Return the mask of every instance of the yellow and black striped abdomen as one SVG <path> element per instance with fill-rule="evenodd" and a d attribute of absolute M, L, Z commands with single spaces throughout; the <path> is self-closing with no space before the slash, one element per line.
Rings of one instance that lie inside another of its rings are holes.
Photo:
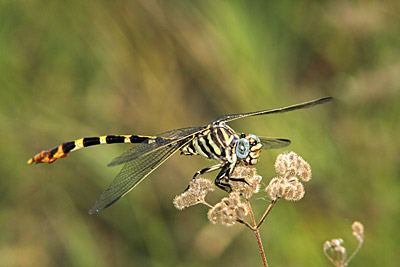
<path fill-rule="evenodd" d="M 218 125 L 210 125 L 206 130 L 199 134 L 187 145 L 182 148 L 182 154 L 187 155 L 201 155 L 207 158 L 211 159 L 215 159 L 219 160 L 232 162 L 232 152 L 235 145 L 238 139 L 238 136 L 235 131 L 225 124 Z"/>
<path fill-rule="evenodd" d="M 74 141 L 65 142 L 58 146 L 51 149 L 47 151 L 45 150 L 28 160 L 28 164 L 37 163 L 51 163 L 60 158 L 66 157 L 70 152 L 86 147 L 97 145 L 105 144 L 126 143 L 140 143 L 146 140 L 151 139 L 156 139 L 157 137 L 153 136 L 131 135 L 106 135 L 108 136 L 88 137 L 78 139 Z"/>

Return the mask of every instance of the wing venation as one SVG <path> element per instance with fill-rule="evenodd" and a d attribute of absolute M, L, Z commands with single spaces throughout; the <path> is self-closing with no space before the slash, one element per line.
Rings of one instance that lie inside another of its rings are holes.
<path fill-rule="evenodd" d="M 89 214 L 94 214 L 99 212 L 114 203 L 126 194 L 141 182 L 145 178 L 184 145 L 192 139 L 188 138 L 153 151 L 136 158 L 126 163 L 109 187 L 104 191 L 96 201 L 91 210 L 90 208 Z"/>
<path fill-rule="evenodd" d="M 122 164 L 128 162 L 152 152 L 165 147 L 165 146 L 172 145 L 186 138 L 204 130 L 205 127 L 190 127 L 186 128 L 183 128 L 170 131 L 160 134 L 156 139 L 152 139 L 146 140 L 121 154 L 120 156 L 113 159 L 107 166 L 114 166 Z"/>

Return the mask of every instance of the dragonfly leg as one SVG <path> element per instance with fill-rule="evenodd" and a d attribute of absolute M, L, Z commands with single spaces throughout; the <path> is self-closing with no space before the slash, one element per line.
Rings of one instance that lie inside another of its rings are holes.
<path fill-rule="evenodd" d="M 204 168 L 199 171 L 197 171 L 194 175 L 192 179 L 196 179 L 199 175 L 202 175 L 206 173 L 214 171 L 221 168 L 223 166 L 220 164 L 219 164 L 209 167 Z"/>
<path fill-rule="evenodd" d="M 250 184 L 243 178 L 239 178 L 229 177 L 228 179 L 232 181 L 244 182 L 245 183 L 250 186 Z"/>
<path fill-rule="evenodd" d="M 195 173 L 192 179 L 193 179 L 193 180 L 198 178 L 199 176 L 204 174 L 210 172 L 214 171 L 220 168 L 221 168 L 222 164 L 219 164 L 209 167 L 204 168 L 200 170 Z M 184 193 L 185 192 L 190 188 L 190 185 L 187 185 L 189 186 L 185 189 Z"/>
<path fill-rule="evenodd" d="M 225 164 L 220 171 L 215 179 L 215 185 L 221 189 L 229 193 L 233 191 L 232 190 L 231 185 L 225 182 L 222 182 L 222 179 L 227 178 L 229 179 L 229 175 L 231 168 L 230 164 Z"/>

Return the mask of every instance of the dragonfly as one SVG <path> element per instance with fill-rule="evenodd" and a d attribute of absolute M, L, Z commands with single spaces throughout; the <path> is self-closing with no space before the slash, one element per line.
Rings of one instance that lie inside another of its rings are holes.
<path fill-rule="evenodd" d="M 204 174 L 219 170 L 214 182 L 216 186 L 226 191 L 232 192 L 228 180 L 247 182 L 243 179 L 231 177 L 234 168 L 240 163 L 247 165 L 254 165 L 258 162 L 262 149 L 272 149 L 283 148 L 289 145 L 292 141 L 282 138 L 259 137 L 253 134 L 238 134 L 230 127 L 226 123 L 239 119 L 248 117 L 287 112 L 311 107 L 331 101 L 333 97 L 326 97 L 315 100 L 279 108 L 246 113 L 221 116 L 206 125 L 198 127 L 189 127 L 172 130 L 154 136 L 140 135 L 112 135 L 93 137 L 86 137 L 63 143 L 49 150 L 44 150 L 28 160 L 28 164 L 39 163 L 51 163 L 61 158 L 68 156 L 70 152 L 94 145 L 122 143 L 132 143 L 136 145 L 111 161 L 108 166 L 124 165 L 111 184 L 98 198 L 88 213 L 92 215 L 97 213 L 110 206 L 124 196 L 177 151 L 181 151 L 182 156 L 200 155 L 206 158 L 215 160 L 219 163 L 202 169 L 194 173 L 193 180 Z"/>

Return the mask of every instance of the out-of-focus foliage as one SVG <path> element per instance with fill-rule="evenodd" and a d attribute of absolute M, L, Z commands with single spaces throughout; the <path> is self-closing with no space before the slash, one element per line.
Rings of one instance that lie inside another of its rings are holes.
<path fill-rule="evenodd" d="M 284 106 L 325 96 L 334 96 L 336 101 L 316 108 L 279 115 L 245 119 L 230 124 L 239 132 L 291 138 L 293 150 L 309 162 L 313 171 L 313 179 L 307 185 L 305 198 L 298 203 L 278 202 L 261 231 L 267 257 L 271 266 L 330 266 L 322 251 L 323 241 L 337 237 L 351 241 L 350 225 L 356 219 L 365 225 L 365 245 L 350 265 L 355 266 L 396 266 L 400 261 L 400 203 L 400 115 L 400 22 L 398 1 L 147 1 L 0 1 L 0 154 L 0 266 L 260 266 L 261 261 L 253 234 L 240 225 L 228 228 L 209 224 L 204 206 L 178 211 L 172 206 L 172 198 L 184 190 L 195 171 L 213 163 L 202 158 L 174 156 L 127 196 L 95 217 L 86 214 L 96 198 L 111 182 L 119 168 L 107 168 L 106 164 L 126 149 L 127 145 L 88 148 L 50 165 L 27 166 L 26 160 L 37 152 L 80 137 L 123 133 L 154 134 L 180 127 L 204 125 L 220 115 Z M 274 176 L 273 163 L 279 151 L 264 151 L 257 169 L 266 184 Z M 258 211 L 264 210 L 268 200 L 261 197 L 257 200 Z M 216 200 L 226 195 L 222 192 L 216 192 Z"/>

